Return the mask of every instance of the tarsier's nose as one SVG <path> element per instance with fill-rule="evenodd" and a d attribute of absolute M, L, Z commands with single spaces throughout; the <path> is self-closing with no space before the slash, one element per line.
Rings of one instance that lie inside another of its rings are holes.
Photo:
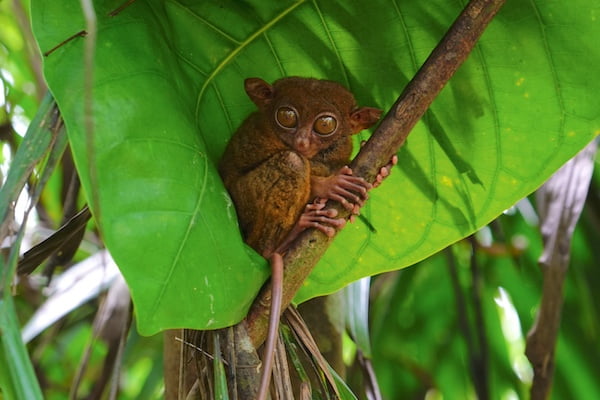
<path fill-rule="evenodd" d="M 295 147 L 298 152 L 302 153 L 306 153 L 310 148 L 310 142 L 309 138 L 304 135 L 298 135 L 295 139 Z"/>

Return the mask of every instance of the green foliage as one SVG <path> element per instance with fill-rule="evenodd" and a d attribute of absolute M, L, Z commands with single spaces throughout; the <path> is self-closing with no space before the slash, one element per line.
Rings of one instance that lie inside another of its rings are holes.
<path fill-rule="evenodd" d="M 525 337 L 533 324 L 542 289 L 541 274 L 537 263 L 542 247 L 538 226 L 523 218 L 521 213 L 512 213 L 501 217 L 491 225 L 490 247 L 476 247 L 475 256 L 479 271 L 479 280 L 474 280 L 470 257 L 473 249 L 465 241 L 452 246 L 451 253 L 456 260 L 460 294 L 466 299 L 466 312 L 471 338 L 466 337 L 459 321 L 460 308 L 457 299 L 459 295 L 452 286 L 452 274 L 448 266 L 448 251 L 436 255 L 396 274 L 377 277 L 374 286 L 385 289 L 378 292 L 372 310 L 373 363 L 385 398 L 396 399 L 423 398 L 427 392 L 433 399 L 435 393 L 446 398 L 475 398 L 469 356 L 476 346 L 475 332 L 481 332 L 486 338 L 486 364 L 491 399 L 529 398 L 528 392 L 531 381 L 531 367 L 524 355 Z M 600 324 L 599 301 L 591 295 L 600 278 L 598 252 L 591 251 L 598 236 L 598 185 L 600 181 L 596 176 L 593 192 L 574 235 L 570 269 L 565 284 L 565 300 L 556 355 L 556 369 L 551 399 L 592 399 L 600 395 L 597 360 L 600 355 L 597 340 Z M 477 302 L 482 306 L 485 324 L 479 326 L 474 319 L 474 307 Z M 472 295 L 477 289 L 481 292 L 480 300 L 474 301 Z M 500 288 L 505 291 L 508 301 L 501 301 Z M 515 312 L 506 325 L 506 313 Z"/>
<path fill-rule="evenodd" d="M 357 400 L 357 398 L 344 381 L 337 373 L 333 368 L 330 368 L 330 373 L 332 374 L 339 392 L 341 400 Z"/>
<path fill-rule="evenodd" d="M 11 287 L 17 264 L 20 246 L 23 239 L 27 215 L 34 205 L 30 205 L 25 215 L 23 225 L 16 234 L 7 258 L 0 260 L 0 340 L 2 363 L 12 367 L 0 369 L 0 384 L 19 399 L 42 399 L 41 391 L 35 376 L 31 362 L 22 339 Z M 40 172 L 38 182 L 29 181 L 33 187 L 31 198 L 33 204 L 37 202 L 41 193 L 41 189 L 54 168 L 57 159 L 66 145 L 66 138 L 58 139 L 56 134 L 48 127 L 55 104 L 48 95 L 40 108 L 38 116 L 31 125 L 26 136 L 14 157 L 8 174 L 0 190 L 0 232 L 9 231 L 14 204 L 37 164 L 43 160 L 47 161 Z"/>
<path fill-rule="evenodd" d="M 20 134 L 24 134 L 28 123 L 36 113 L 40 100 L 44 91 L 42 84 L 40 66 L 34 61 L 39 60 L 33 39 L 28 41 L 27 33 L 23 29 L 23 25 L 28 19 L 28 12 L 20 2 L 0 2 L 0 59 L 0 88 L 3 92 L 0 96 L 0 126 L 5 127 L 9 122 Z M 4 157 L 3 153 L 0 157 Z"/>
<path fill-rule="evenodd" d="M 43 399 L 40 387 L 35 375 L 29 356 L 20 336 L 20 331 L 13 300 L 11 296 L 3 295 L 0 299 L 0 365 L 0 389 L 6 392 L 7 396 L 16 399 Z M 3 262 L 0 267 L 5 267 Z"/>
<path fill-rule="evenodd" d="M 97 2 L 98 38 L 96 45 L 93 88 L 95 165 L 87 165 L 86 134 L 83 124 L 84 38 L 78 38 L 62 46 L 45 59 L 45 76 L 64 116 L 78 169 L 89 199 L 99 198 L 99 204 L 91 204 L 107 245 L 128 281 L 138 314 L 139 330 L 147 335 L 168 327 L 218 328 L 238 321 L 243 315 L 267 274 L 255 254 L 244 246 L 237 230 L 235 215 L 214 167 L 230 135 L 253 107 L 241 90 L 244 77 L 257 76 L 270 80 L 287 75 L 315 76 L 339 81 L 353 90 L 361 104 L 388 108 L 459 12 L 459 4 L 438 1 L 420 2 L 284 2 L 226 2 L 158 1 L 136 2 L 114 17 L 107 16 L 113 3 Z M 531 192 L 600 130 L 598 93 L 600 81 L 589 79 L 600 59 L 597 42 L 600 26 L 594 19 L 599 9 L 584 0 L 575 3 L 509 2 L 493 22 L 472 55 L 435 102 L 400 152 L 400 166 L 387 183 L 373 193 L 363 212 L 376 229 L 373 233 L 362 222 L 344 230 L 306 283 L 297 300 L 333 291 L 360 277 L 413 264 L 484 225 L 516 201 Z M 77 3 L 33 1 L 33 25 L 40 47 L 44 52 L 86 27 Z"/>
<path fill-rule="evenodd" d="M 492 211 L 543 179 L 547 171 L 538 167 L 547 161 L 549 171 L 578 144 L 580 131 L 598 131 L 598 81 L 595 77 L 598 8 L 578 1 L 570 5 L 510 2 L 492 24 L 477 49 L 409 139 L 401 154 L 401 166 L 381 189 L 375 191 L 365 213 L 378 230 L 376 234 L 357 224 L 332 248 L 301 296 L 336 286 L 342 270 L 361 275 L 365 269 L 350 265 L 359 257 L 374 268 L 396 268 L 407 262 L 405 252 L 421 256 L 464 229 L 449 220 L 450 201 L 473 199 L 475 221 L 483 222 L 486 206 Z M 127 59 L 149 68 L 140 72 L 144 82 L 157 68 L 148 57 L 175 67 L 160 76 L 167 82 L 181 81 L 172 105 L 161 86 L 146 80 L 154 96 L 145 95 L 142 105 L 150 122 L 135 118 L 137 84 L 129 79 L 105 79 L 96 86 L 115 95 L 94 96 L 95 107 L 112 110 L 113 123 L 95 133 L 110 140 L 136 132 L 138 122 L 150 135 L 163 117 L 169 134 L 178 134 L 179 119 L 193 114 L 191 125 L 203 133 L 182 134 L 197 150 L 206 146 L 210 173 L 216 157 L 235 125 L 252 107 L 241 91 L 242 77 L 258 75 L 271 79 L 286 73 L 333 78 L 350 85 L 362 103 L 387 107 L 458 11 L 455 4 L 403 2 L 398 10 L 391 4 L 372 3 L 347 25 L 355 6 L 308 3 L 280 5 L 291 12 L 275 19 L 268 11 L 240 12 L 235 24 L 231 21 L 239 4 L 225 4 L 232 13 L 199 14 L 231 33 L 250 38 L 231 51 L 212 51 L 222 45 L 207 33 L 192 36 L 199 24 L 177 26 L 178 3 L 151 3 L 152 13 L 143 14 L 147 3 L 139 0 L 121 15 L 109 21 L 100 9 L 100 43 L 113 49 L 98 49 L 114 66 L 95 58 L 105 77 L 120 78 L 114 69 L 128 66 Z M 535 262 L 542 251 L 538 228 L 512 212 L 491 225 L 492 240 L 489 248 L 474 248 L 481 279 L 474 281 L 470 264 L 471 246 L 465 241 L 410 268 L 374 278 L 371 334 L 374 366 L 385 398 L 475 398 L 469 355 L 477 345 L 463 333 L 447 255 L 455 257 L 460 290 L 467 300 L 468 329 L 486 334 L 490 399 L 528 398 L 528 364 L 523 358 L 523 337 L 533 324 L 541 290 L 541 275 Z M 38 378 L 45 399 L 67 398 L 82 354 L 90 339 L 94 301 L 64 319 L 24 348 L 18 331 L 43 296 L 31 285 L 39 276 L 23 278 L 0 298 L 0 399 L 39 397 Z M 552 399 L 600 398 L 597 337 L 600 330 L 600 298 L 593 295 L 600 282 L 597 250 L 600 176 L 597 170 L 587 204 L 573 239 L 572 263 L 565 286 L 565 298 Z M 39 106 L 32 65 L 27 55 L 27 41 L 11 8 L 21 2 L 0 2 L 0 72 L 4 89 L 0 126 L 11 124 L 20 132 Z M 161 337 L 140 337 L 134 329 L 127 341 L 120 383 L 120 399 L 161 399 L 162 370 Z M 79 48 L 62 75 L 68 90 L 60 102 L 83 108 L 81 43 L 71 42 L 46 59 L 55 82 L 62 70 L 51 71 L 52 56 L 71 57 L 69 46 Z M 43 13 L 44 31 L 66 29 L 45 40 L 50 47 L 84 27 L 77 2 L 52 5 L 54 13 Z M 134 146 L 128 148 L 140 164 L 116 164 L 124 175 L 127 167 L 163 172 L 163 165 L 172 164 L 169 153 L 145 143 L 145 150 L 154 150 L 146 161 Z M 193 64 L 182 65 L 186 31 L 190 46 L 208 48 L 204 61 L 215 66 L 202 80 L 194 80 Z M 36 208 L 57 221 L 62 217 L 61 184 L 48 186 Z M 97 341 L 79 395 L 85 395 L 97 381 L 106 347 Z M 3 145 L 2 158 L 13 160 L 10 170 L 21 175 L 27 170 L 15 158 L 16 145 L 25 143 L 13 132 Z M 499 306 L 499 286 L 505 290 L 520 323 L 510 333 L 503 322 L 509 312 Z M 83 131 L 71 112 L 70 136 L 79 142 L 79 167 L 83 173 Z M 479 288 L 485 323 L 478 326 L 473 317 L 473 288 Z M 206 246 L 191 256 L 204 266 L 214 253 L 201 239 L 197 246 Z M 187 92 L 198 93 L 204 84 L 203 94 L 197 120 Z M 240 244 L 229 236 L 222 246 L 246 259 Z M 162 198 L 156 184 L 140 189 L 140 196 Z M 465 190 L 454 193 L 444 185 L 456 178 Z M 505 183 L 510 175 L 524 187 L 514 192 Z M 291 27 L 306 34 L 301 41 L 288 39 Z M 123 35 L 107 42 L 102 37 L 113 28 Z M 136 25 L 154 39 L 149 42 L 133 33 Z M 233 287 L 239 291 L 255 284 L 249 279 Z M 460 201 L 454 205 L 469 218 L 469 208 Z M 143 270 L 133 279 L 142 280 L 155 276 Z M 3 194 L 15 185 L 3 177 Z M 482 206 L 480 192 L 490 190 L 489 199 Z M 170 305 L 175 318 L 185 304 Z M 53 224 L 42 220 L 28 233 Z M 324 19 L 311 20 L 319 6 Z M 216 97 L 223 113 L 210 107 Z M 131 237 L 123 236 L 123 247 L 131 246 Z M 28 155 L 33 157 L 41 150 L 37 144 Z M 211 227 L 207 235 L 229 227 Z M 1 274 L 12 276 L 12 271 L 0 268 Z M 141 252 L 149 245 L 140 240 Z M 265 56 L 261 44 L 272 52 Z M 272 60 L 280 62 L 273 72 Z M 94 185 L 87 176 L 87 189 Z"/>

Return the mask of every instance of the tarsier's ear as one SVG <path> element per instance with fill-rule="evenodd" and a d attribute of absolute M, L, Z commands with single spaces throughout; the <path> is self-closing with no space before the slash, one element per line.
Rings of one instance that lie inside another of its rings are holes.
<path fill-rule="evenodd" d="M 250 98 L 256 105 L 260 107 L 268 103 L 273 99 L 274 95 L 274 90 L 272 86 L 263 80 L 259 78 L 247 78 L 245 81 L 245 88 L 246 92 Z"/>
<path fill-rule="evenodd" d="M 352 130 L 352 134 L 355 134 L 374 125 L 379 119 L 383 111 L 376 108 L 370 107 L 362 107 L 355 110 L 350 114 L 350 122 Z"/>

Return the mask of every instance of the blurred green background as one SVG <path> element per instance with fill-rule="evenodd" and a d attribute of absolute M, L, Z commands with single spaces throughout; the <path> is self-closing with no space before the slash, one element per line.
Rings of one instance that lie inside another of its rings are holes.
<path fill-rule="evenodd" d="M 522 201 L 475 234 L 410 267 L 376 276 L 371 283 L 371 336 L 374 366 L 384 399 L 475 399 L 474 381 L 487 385 L 490 399 L 527 399 L 533 371 L 524 355 L 524 337 L 533 324 L 541 293 L 541 274 L 537 264 L 542 248 L 534 197 Z M 583 214 L 573 237 L 571 263 L 564 290 L 565 302 L 557 348 L 553 399 L 599 399 L 600 393 L 599 298 L 593 294 L 600 283 L 599 255 L 600 215 L 600 176 L 597 171 L 593 177 Z M 0 172 L 4 181 L 15 152 L 46 91 L 42 76 L 40 55 L 30 32 L 27 1 L 0 1 L 0 137 L 2 144 Z M 89 392 L 100 375 L 107 350 L 103 342 L 90 343 L 93 320 L 102 295 L 86 302 L 29 343 L 27 349 L 45 399 L 66 399 L 84 351 L 91 343 L 90 362 L 79 389 L 82 396 Z M 162 397 L 162 340 L 160 336 L 141 337 L 132 329 L 125 344 L 119 399 L 149 399 Z M 27 248 L 50 231 L 58 228 L 63 216 L 67 170 L 72 171 L 72 163 L 66 155 L 49 182 L 29 223 L 23 248 Z M 21 279 L 15 289 L 13 300 L 22 326 L 44 302 L 45 296 L 38 272 Z M 73 261 L 80 261 L 99 251 L 103 246 L 94 225 L 89 223 L 83 242 Z M 349 381 L 358 389 L 361 384 L 360 372 L 356 366 L 352 343 L 348 342 Z M 8 253 L 8 244 L 3 244 L 2 253 Z M 0 374 L 5 373 L 10 366 L 5 365 Z M 86 200 L 80 195 L 80 205 Z M 0 398 L 10 398 L 1 392 Z"/>

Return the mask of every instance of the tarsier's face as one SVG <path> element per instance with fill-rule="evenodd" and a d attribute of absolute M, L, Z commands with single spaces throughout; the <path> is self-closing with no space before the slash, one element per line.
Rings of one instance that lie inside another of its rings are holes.
<path fill-rule="evenodd" d="M 306 78 L 294 78 L 282 79 L 267 87 L 259 87 L 266 92 L 258 92 L 259 101 L 249 92 L 250 96 L 269 120 L 272 125 L 273 130 L 280 138 L 282 142 L 298 153 L 310 159 L 342 137 L 351 135 L 350 116 L 355 107 L 355 100 L 351 93 L 341 86 L 332 82 Z"/>
<path fill-rule="evenodd" d="M 299 153 L 310 159 L 316 155 L 319 151 L 327 147 L 339 135 L 341 128 L 338 113 L 330 110 L 321 112 L 300 113 L 293 105 L 281 105 L 274 111 L 274 119 L 278 129 L 282 141 Z"/>

